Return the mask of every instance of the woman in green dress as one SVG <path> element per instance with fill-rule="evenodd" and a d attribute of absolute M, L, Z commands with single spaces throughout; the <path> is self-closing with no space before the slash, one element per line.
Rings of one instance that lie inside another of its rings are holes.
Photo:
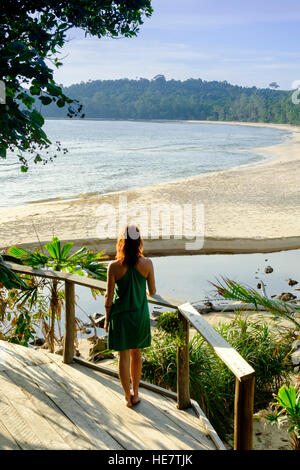
<path fill-rule="evenodd" d="M 116 247 L 117 249 L 116 260 L 111 262 L 108 268 L 107 279 L 107 289 L 105 299 L 106 316 L 105 323 L 105 329 L 108 333 L 108 348 L 119 352 L 119 376 L 125 395 L 125 402 L 128 407 L 138 403 L 140 399 L 138 392 L 142 368 L 141 348 L 150 347 L 151 339 L 150 318 L 145 286 L 148 285 L 149 294 L 154 295 L 156 291 L 153 266 L 152 261 L 143 256 L 143 244 L 138 227 L 134 225 L 127 225 L 118 238 Z M 130 378 L 132 385 L 132 392 L 130 388 Z"/>

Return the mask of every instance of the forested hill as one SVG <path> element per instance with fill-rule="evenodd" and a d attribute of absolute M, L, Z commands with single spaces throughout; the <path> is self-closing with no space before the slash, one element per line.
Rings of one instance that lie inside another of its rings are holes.
<path fill-rule="evenodd" d="M 118 80 L 100 80 L 77 84 L 62 89 L 66 95 L 79 100 L 83 105 L 83 111 L 87 118 L 130 119 L 187 119 L 206 120 L 266 122 L 300 124 L 300 105 L 293 104 L 291 97 L 291 92 L 274 90 L 269 88 L 263 89 L 234 86 L 226 82 L 206 81 L 199 79 L 189 79 L 184 81 L 172 80 L 165 80 L 164 76 L 160 75 L 151 80 L 141 78 L 137 80 L 122 79 Z M 46 117 L 64 117 L 68 114 L 66 108 L 59 109 L 56 105 L 52 104 L 47 106 L 43 106 L 41 112 Z"/>

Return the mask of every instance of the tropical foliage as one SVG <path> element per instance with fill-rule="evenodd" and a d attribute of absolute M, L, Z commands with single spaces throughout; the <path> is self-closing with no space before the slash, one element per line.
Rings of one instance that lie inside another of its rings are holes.
<path fill-rule="evenodd" d="M 289 385 L 291 386 L 284 386 L 279 389 L 278 394 L 274 396 L 276 401 L 273 404 L 277 412 L 268 414 L 266 418 L 273 423 L 277 423 L 280 428 L 282 426 L 287 427 L 288 432 L 291 434 L 292 439 L 291 443 L 294 450 L 300 450 L 300 389 L 296 390 L 295 386 Z"/>
<path fill-rule="evenodd" d="M 272 396 L 286 380 L 291 370 L 289 358 L 291 337 L 291 332 L 285 330 L 275 323 L 270 325 L 260 321 L 253 321 L 249 317 L 243 318 L 238 313 L 234 320 L 226 324 L 220 324 L 215 328 L 224 338 L 255 370 L 255 412 L 267 406 Z M 196 334 L 189 343 L 190 371 L 190 389 L 191 397 L 197 401 L 215 428 L 221 438 L 226 439 L 226 435 L 233 429 L 233 418 L 235 383 L 235 377 L 228 368 L 214 353 L 212 349 L 200 335 Z M 176 392 L 177 385 L 177 345 L 171 335 L 159 330 L 152 337 L 152 346 L 143 351 L 143 379 Z"/>
<path fill-rule="evenodd" d="M 183 330 L 182 323 L 178 316 L 178 313 L 173 311 L 166 311 L 161 314 L 157 319 L 156 326 L 161 331 L 165 332 L 165 334 L 170 336 L 178 347 L 182 347 L 184 344 L 184 335 Z"/>
<path fill-rule="evenodd" d="M 295 318 L 295 314 L 300 313 L 300 307 L 294 304 L 293 305 L 280 300 L 270 299 L 261 295 L 254 289 L 250 287 L 245 287 L 237 282 L 223 277 L 223 283 L 219 281 L 219 284 L 211 283 L 217 290 L 218 294 L 224 298 L 227 299 L 243 302 L 245 303 L 245 308 L 247 308 L 247 304 L 253 304 L 257 310 L 262 307 L 264 308 L 275 316 L 282 317 L 291 321 L 300 330 L 300 323 Z"/>
<path fill-rule="evenodd" d="M 60 325 L 61 311 L 64 304 L 64 283 L 57 280 L 41 279 L 28 275 L 21 278 L 10 270 L 12 276 L 20 280 L 22 289 L 28 288 L 30 293 L 34 290 L 34 297 L 30 297 L 31 302 L 26 302 L 29 298 L 28 294 L 26 299 L 23 292 L 18 292 L 19 285 L 16 281 L 12 284 L 3 284 L 7 289 L 15 288 L 6 295 L 2 293 L 2 299 L 1 303 L 5 312 L 9 311 L 9 318 L 6 314 L 6 318 L 14 323 L 9 325 L 10 338 L 16 338 L 11 328 L 15 323 L 22 322 L 23 327 L 26 323 L 31 333 L 31 337 L 38 320 L 42 322 L 42 330 L 45 335 L 50 351 L 54 351 L 55 341 L 59 344 L 62 337 Z M 107 271 L 104 252 L 94 253 L 84 247 L 72 254 L 70 253 L 73 243 L 62 244 L 56 236 L 51 243 L 46 243 L 43 248 L 31 251 L 13 246 L 8 249 L 8 258 L 5 254 L 3 257 L 35 268 L 49 268 L 54 271 L 63 271 L 91 277 L 101 280 L 105 280 Z M 56 320 L 60 336 L 56 338 L 55 331 Z M 23 295 L 24 301 L 21 305 L 21 310 L 17 308 Z M 99 293 L 96 289 L 91 289 L 94 297 Z"/>
<path fill-rule="evenodd" d="M 144 78 L 136 80 L 127 79 L 90 81 L 72 85 L 63 89 L 64 93 L 71 97 L 76 98 L 84 105 L 84 111 L 87 118 L 118 119 L 167 119 L 233 121 L 287 123 L 300 124 L 300 106 L 293 104 L 290 91 L 274 90 L 269 88 L 261 89 L 254 87 L 233 86 L 225 81 L 219 82 L 191 78 L 183 81 L 171 79 L 167 81 L 163 75 L 158 75 L 151 80 Z M 51 105 L 42 108 L 42 114 L 46 117 L 66 117 L 66 111 Z"/>

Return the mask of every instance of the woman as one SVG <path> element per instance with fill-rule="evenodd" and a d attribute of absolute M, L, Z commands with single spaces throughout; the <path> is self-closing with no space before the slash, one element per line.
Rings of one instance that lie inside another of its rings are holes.
<path fill-rule="evenodd" d="M 148 286 L 149 294 L 154 295 L 156 291 L 153 266 L 152 261 L 143 256 L 143 244 L 138 227 L 134 225 L 127 225 L 118 238 L 116 260 L 111 262 L 108 268 L 107 279 L 107 289 L 105 299 L 106 316 L 104 329 L 108 332 L 108 348 L 119 352 L 119 376 L 125 395 L 126 406 L 130 407 L 140 401 L 138 391 L 142 368 L 141 348 L 149 347 L 151 343 L 150 319 L 146 291 L 146 282 Z M 130 389 L 130 377 L 132 384 L 132 393 Z"/>

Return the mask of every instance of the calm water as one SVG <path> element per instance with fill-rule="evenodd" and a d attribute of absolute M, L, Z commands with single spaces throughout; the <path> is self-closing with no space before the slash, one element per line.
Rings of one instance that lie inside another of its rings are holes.
<path fill-rule="evenodd" d="M 58 141 L 70 151 L 65 155 L 61 154 L 54 162 L 46 165 L 32 165 L 28 174 L 21 174 L 18 166 L 0 166 L 0 185 L 1 191 L 0 206 L 4 207 L 23 204 L 27 202 L 59 197 L 71 197 L 84 193 L 96 192 L 103 193 L 112 192 L 164 182 L 245 164 L 250 164 L 261 160 L 265 156 L 252 152 L 251 148 L 272 145 L 282 142 L 288 136 L 288 132 L 270 128 L 179 122 L 149 122 L 121 121 L 81 120 L 48 120 L 45 126 L 47 133 L 52 141 Z"/>
<path fill-rule="evenodd" d="M 153 258 L 156 279 L 157 293 L 164 296 L 184 301 L 195 302 L 216 298 L 216 291 L 208 282 L 214 282 L 222 277 L 227 277 L 248 286 L 257 289 L 257 284 L 261 279 L 264 283 L 267 295 L 278 295 L 282 292 L 289 292 L 299 296 L 300 292 L 294 290 L 294 287 L 300 287 L 300 250 L 293 250 L 283 252 L 263 254 L 211 255 L 202 255 Z M 105 313 L 104 304 L 104 298 L 100 297 L 94 302 L 90 290 L 76 285 L 76 291 L 80 298 L 75 314 L 84 321 L 88 321 L 86 313 L 91 314 L 95 312 Z M 288 277 L 297 280 L 299 284 L 291 288 L 287 282 Z M 273 267 L 273 273 L 267 274 L 263 270 L 269 265 Z M 104 330 L 99 330 L 100 334 L 104 334 Z M 153 306 L 149 304 L 150 312 Z"/>

